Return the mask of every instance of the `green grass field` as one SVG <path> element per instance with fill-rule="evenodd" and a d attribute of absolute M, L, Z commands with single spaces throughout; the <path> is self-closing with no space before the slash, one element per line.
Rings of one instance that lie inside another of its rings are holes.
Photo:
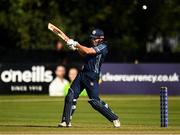
<path fill-rule="evenodd" d="M 80 97 L 77 105 L 77 109 L 74 115 L 72 123 L 73 127 L 69 128 L 57 128 L 57 124 L 62 114 L 64 98 L 62 97 L 35 96 L 0 96 L 0 134 L 5 133 L 17 133 L 15 134 L 24 133 L 30 134 L 33 133 L 52 134 L 52 133 L 75 134 L 79 133 L 82 134 L 94 134 L 112 134 L 125 133 L 129 134 L 133 133 L 142 134 L 146 134 L 153 133 L 151 134 L 171 133 L 180 134 L 180 96 L 169 96 L 169 128 L 160 128 L 160 115 L 159 96 L 129 96 L 125 95 L 119 96 L 118 95 L 114 96 L 110 96 L 101 96 L 102 99 L 107 102 L 112 109 L 120 116 L 121 124 L 122 124 L 121 128 L 115 129 L 109 121 L 108 121 L 98 113 L 94 111 L 88 103 L 88 97 Z"/>

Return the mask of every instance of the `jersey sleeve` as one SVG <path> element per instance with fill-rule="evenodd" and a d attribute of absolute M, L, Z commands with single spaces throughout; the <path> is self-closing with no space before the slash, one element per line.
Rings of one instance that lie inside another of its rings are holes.
<path fill-rule="evenodd" d="M 97 54 L 101 53 L 105 50 L 107 49 L 107 45 L 103 44 L 101 44 L 92 48 L 96 51 Z"/>

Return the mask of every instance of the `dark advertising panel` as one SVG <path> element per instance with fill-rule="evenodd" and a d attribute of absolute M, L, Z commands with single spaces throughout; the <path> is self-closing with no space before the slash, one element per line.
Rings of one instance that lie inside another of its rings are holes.
<path fill-rule="evenodd" d="M 103 64 L 102 77 L 101 76 L 102 82 L 100 86 L 100 93 L 105 94 L 159 94 L 161 85 L 162 86 L 164 86 L 168 87 L 169 93 L 169 94 L 174 95 L 180 94 L 180 83 L 179 79 L 180 71 L 180 64 Z"/>
<path fill-rule="evenodd" d="M 53 80 L 53 66 L 49 64 L 1 64 L 0 69 L 0 93 L 3 94 L 17 94 L 24 93 L 43 94 L 48 93 L 48 87 L 49 83 Z"/>
<path fill-rule="evenodd" d="M 107 63 L 102 65 L 102 72 L 101 79 L 102 81 L 99 88 L 101 94 L 159 94 L 161 85 L 168 87 L 168 93 L 171 95 L 180 95 L 180 83 L 179 79 L 180 71 L 180 64 L 116 64 L 111 64 Z M 50 82 L 54 79 L 54 74 L 53 72 L 55 68 L 55 64 L 51 63 L 52 64 L 45 63 L 41 64 L 0 64 L 0 94 L 41 94 L 48 94 L 48 89 Z"/>

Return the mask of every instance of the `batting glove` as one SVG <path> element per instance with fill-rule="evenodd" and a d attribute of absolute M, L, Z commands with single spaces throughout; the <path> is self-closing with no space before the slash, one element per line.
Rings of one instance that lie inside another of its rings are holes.
<path fill-rule="evenodd" d="M 75 46 L 79 43 L 78 42 L 73 40 L 74 39 L 69 39 L 67 42 L 68 47 L 69 46 L 71 45 L 75 47 L 77 47 Z"/>
<path fill-rule="evenodd" d="M 79 49 L 77 48 L 73 45 L 71 44 L 72 45 L 68 45 L 68 47 L 69 49 L 74 51 Z"/>
<path fill-rule="evenodd" d="M 76 46 L 78 43 L 79 42 L 72 40 L 74 39 L 69 39 L 67 42 L 67 44 L 68 48 L 74 51 L 77 50 Z"/>

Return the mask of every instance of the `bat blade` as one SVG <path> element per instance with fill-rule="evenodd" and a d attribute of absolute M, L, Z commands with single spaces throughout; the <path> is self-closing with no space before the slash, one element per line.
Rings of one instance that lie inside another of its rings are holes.
<path fill-rule="evenodd" d="M 64 32 L 63 32 L 58 28 L 54 25 L 50 23 L 48 23 L 48 29 L 52 31 L 54 33 L 60 37 L 66 42 L 69 40 L 69 37 L 64 34 Z"/>

